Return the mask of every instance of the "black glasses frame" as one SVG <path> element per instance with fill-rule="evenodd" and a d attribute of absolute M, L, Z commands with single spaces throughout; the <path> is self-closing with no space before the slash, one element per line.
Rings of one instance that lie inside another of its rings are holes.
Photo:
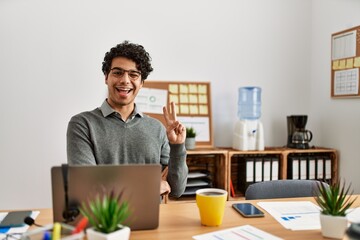
<path fill-rule="evenodd" d="M 110 73 L 116 78 L 120 78 L 124 76 L 125 73 L 127 73 L 130 79 L 134 81 L 138 79 L 141 77 L 141 73 L 140 71 L 132 70 L 127 70 L 117 67 L 113 67 L 115 68 L 110 69 Z M 115 71 L 117 72 L 114 72 Z"/>

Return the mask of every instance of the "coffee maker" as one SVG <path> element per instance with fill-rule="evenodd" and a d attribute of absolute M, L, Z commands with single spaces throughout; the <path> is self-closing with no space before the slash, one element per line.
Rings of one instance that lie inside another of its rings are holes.
<path fill-rule="evenodd" d="M 312 132 L 308 130 L 305 129 L 305 128 L 307 121 L 308 116 L 306 115 L 290 115 L 292 116 L 287 116 L 288 138 L 288 140 L 287 147 L 291 148 L 302 149 L 308 149 L 310 148 L 309 143 L 312 139 Z"/>

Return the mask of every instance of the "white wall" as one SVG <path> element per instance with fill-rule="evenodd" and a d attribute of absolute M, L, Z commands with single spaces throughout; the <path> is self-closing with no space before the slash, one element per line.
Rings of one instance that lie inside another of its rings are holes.
<path fill-rule="evenodd" d="M 286 116 L 292 114 L 309 114 L 308 127 L 314 134 L 313 144 L 337 148 L 341 151 L 340 173 L 353 180 L 356 188 L 360 193 L 359 176 L 351 166 L 359 154 L 355 147 L 360 138 L 348 125 L 343 132 L 345 119 L 360 131 L 355 124 L 360 114 L 354 112 L 360 100 L 331 100 L 329 96 L 330 33 L 359 24 L 358 16 L 359 4 L 356 0 L 270 0 L 227 0 L 207 0 L 171 2 L 165 0 L 139 1 L 93 1 L 1 0 L 0 5 L 0 108 L 2 112 L 0 123 L 0 209 L 51 207 L 50 167 L 66 162 L 65 138 L 67 123 L 73 114 L 100 106 L 106 95 L 106 88 L 101 70 L 104 53 L 117 43 L 127 40 L 142 44 L 151 54 L 155 71 L 148 78 L 152 80 L 210 81 L 212 85 L 213 123 L 216 146 L 230 146 L 233 126 L 237 118 L 237 88 L 246 85 L 256 85 L 262 87 L 262 120 L 265 131 L 265 145 L 270 146 L 281 146 L 286 144 Z M 343 8 L 342 13 L 333 18 L 339 8 Z"/>
<path fill-rule="evenodd" d="M 316 116 L 311 127 L 321 133 L 318 136 L 318 142 L 322 145 L 335 148 L 339 150 L 340 158 L 340 164 L 339 173 L 340 177 L 348 182 L 352 182 L 355 192 L 360 194 L 360 176 L 359 172 L 360 166 L 360 99 L 334 99 L 330 98 L 331 60 L 331 34 L 353 27 L 360 25 L 360 1 L 354 0 L 348 0 L 344 1 L 338 0 L 318 0 L 313 1 L 312 24 L 312 57 L 311 80 L 310 88 L 311 92 L 310 96 L 311 100 L 311 116 Z"/>

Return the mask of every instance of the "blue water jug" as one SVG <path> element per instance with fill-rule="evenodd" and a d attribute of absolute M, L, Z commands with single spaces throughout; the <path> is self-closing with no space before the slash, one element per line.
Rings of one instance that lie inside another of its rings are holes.
<path fill-rule="evenodd" d="M 238 102 L 238 117 L 242 120 L 255 120 L 260 118 L 261 114 L 261 88 L 259 87 L 240 87 L 238 91 L 239 95 Z"/>

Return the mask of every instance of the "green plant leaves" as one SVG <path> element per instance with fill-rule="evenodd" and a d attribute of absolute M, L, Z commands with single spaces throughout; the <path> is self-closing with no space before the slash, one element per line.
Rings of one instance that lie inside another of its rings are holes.
<path fill-rule="evenodd" d="M 347 211 L 355 201 L 358 197 L 352 197 L 353 191 L 350 192 L 351 185 L 350 183 L 347 187 L 344 181 L 341 185 L 340 180 L 330 185 L 328 185 L 322 182 L 318 183 L 317 188 L 318 192 L 318 196 L 315 197 L 315 199 L 321 209 L 323 214 L 327 215 L 340 216 L 345 216 Z"/>
<path fill-rule="evenodd" d="M 130 214 L 129 206 L 126 201 L 121 202 L 121 198 L 123 191 L 116 195 L 114 191 L 112 191 L 109 193 L 104 192 L 101 196 L 98 193 L 93 200 L 89 199 L 87 202 L 83 202 L 81 205 L 80 211 L 83 216 L 87 217 L 90 223 L 97 231 L 105 233 L 110 233 L 118 230 L 120 225 L 127 219 Z"/>
<path fill-rule="evenodd" d="M 194 128 L 192 127 L 188 127 L 190 128 L 186 128 L 186 137 L 191 138 L 197 137 L 196 136 L 196 132 Z"/>

